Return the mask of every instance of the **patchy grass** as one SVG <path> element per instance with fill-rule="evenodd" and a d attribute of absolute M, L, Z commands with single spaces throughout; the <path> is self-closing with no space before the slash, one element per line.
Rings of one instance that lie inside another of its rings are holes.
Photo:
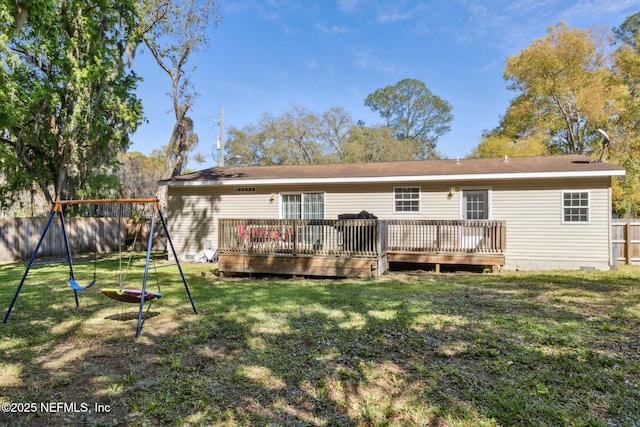
<path fill-rule="evenodd" d="M 0 403 L 37 403 L 37 411 L 3 412 L 0 423 L 19 425 L 244 426 L 249 425 L 351 426 L 420 425 L 455 426 L 539 425 L 640 426 L 640 269 L 630 268 L 609 272 L 571 272 L 489 275 L 390 275 L 378 280 L 232 279 L 211 278 L 212 265 L 188 264 L 183 266 L 199 313 L 194 315 L 179 277 L 171 268 L 159 270 L 163 298 L 149 305 L 140 339 L 134 340 L 138 306 L 116 303 L 93 291 L 80 292 L 81 307 L 76 309 L 64 266 L 41 267 L 31 273 L 7 324 L 0 326 Z M 0 301 L 4 314 L 23 272 L 24 264 L 0 265 Z M 98 286 L 114 286 L 114 267 L 100 263 Z M 92 265 L 77 265 L 79 280 L 91 280 Z"/>

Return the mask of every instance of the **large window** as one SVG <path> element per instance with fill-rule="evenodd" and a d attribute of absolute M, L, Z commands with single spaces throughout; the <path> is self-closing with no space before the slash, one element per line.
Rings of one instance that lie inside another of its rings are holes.
<path fill-rule="evenodd" d="M 394 212 L 400 213 L 405 212 L 420 212 L 420 187 L 396 187 L 394 190 Z"/>
<path fill-rule="evenodd" d="M 589 192 L 585 191 L 575 192 L 567 192 L 563 192 L 563 222 L 568 223 L 582 223 L 589 222 L 589 212 L 590 208 L 589 203 Z"/>
<path fill-rule="evenodd" d="M 282 219 L 324 219 L 324 193 L 300 193 L 298 194 L 284 194 L 281 196 L 282 204 Z M 322 245 L 323 237 L 323 225 L 307 225 L 296 228 L 297 241 L 303 243 Z"/>
<path fill-rule="evenodd" d="M 302 193 L 298 194 L 282 194 L 282 219 L 324 219 L 324 193 Z"/>

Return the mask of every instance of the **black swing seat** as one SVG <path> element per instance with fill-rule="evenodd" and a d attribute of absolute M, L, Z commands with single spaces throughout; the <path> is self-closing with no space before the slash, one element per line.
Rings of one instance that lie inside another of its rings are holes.
<path fill-rule="evenodd" d="M 123 302 L 135 303 L 139 303 L 142 297 L 142 291 L 140 290 L 129 289 L 109 288 L 104 288 L 100 290 L 104 295 L 112 299 Z M 158 292 L 146 291 L 145 294 L 145 301 L 151 300 L 162 297 L 162 294 Z"/>

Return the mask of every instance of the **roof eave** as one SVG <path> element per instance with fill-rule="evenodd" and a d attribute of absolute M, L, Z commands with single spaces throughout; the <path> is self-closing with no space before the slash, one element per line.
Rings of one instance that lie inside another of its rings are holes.
<path fill-rule="evenodd" d="M 179 181 L 163 180 L 157 183 L 162 186 L 238 186 L 300 184 L 332 184 L 355 183 L 423 182 L 452 181 L 478 180 L 476 179 L 491 180 L 521 179 L 562 178 L 578 178 L 623 176 L 627 173 L 623 170 L 616 170 L 535 172 L 495 173 L 461 174 L 427 175 L 403 176 L 350 177 L 314 178 L 279 178 L 224 180 L 191 180 Z"/>

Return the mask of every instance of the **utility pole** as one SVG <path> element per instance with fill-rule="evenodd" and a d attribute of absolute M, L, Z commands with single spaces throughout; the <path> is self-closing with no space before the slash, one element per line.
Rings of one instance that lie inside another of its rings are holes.
<path fill-rule="evenodd" d="M 218 141 L 218 148 L 220 152 L 219 155 L 219 167 L 225 167 L 224 148 L 224 109 L 222 105 L 220 107 L 220 120 L 219 118 L 220 135 Z"/>

